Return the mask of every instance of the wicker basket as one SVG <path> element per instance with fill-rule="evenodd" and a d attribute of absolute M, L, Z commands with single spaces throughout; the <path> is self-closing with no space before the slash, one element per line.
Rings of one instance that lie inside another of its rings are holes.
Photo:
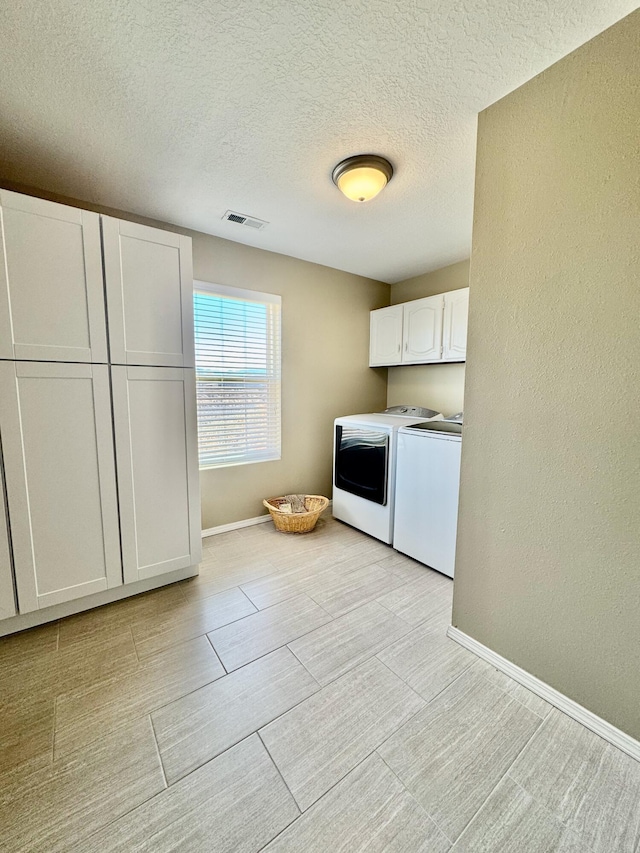
<path fill-rule="evenodd" d="M 299 495 L 303 499 L 307 511 L 303 513 L 282 512 L 278 507 L 288 501 L 283 497 L 274 497 L 263 500 L 263 504 L 269 511 L 277 531 L 289 533 L 306 533 L 313 530 L 322 512 L 327 508 L 329 501 L 326 497 L 314 495 Z"/>

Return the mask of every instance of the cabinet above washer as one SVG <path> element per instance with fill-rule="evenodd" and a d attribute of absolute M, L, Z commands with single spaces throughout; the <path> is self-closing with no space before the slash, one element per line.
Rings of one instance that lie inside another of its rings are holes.
<path fill-rule="evenodd" d="M 466 347 L 469 288 L 464 288 L 372 311 L 370 315 L 370 351 L 369 366 L 386 366 L 452 362 L 460 362 L 466 360 Z"/>

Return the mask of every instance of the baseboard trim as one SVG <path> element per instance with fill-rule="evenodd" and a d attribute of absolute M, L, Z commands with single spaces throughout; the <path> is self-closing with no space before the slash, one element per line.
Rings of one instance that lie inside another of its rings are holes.
<path fill-rule="evenodd" d="M 447 629 L 447 636 L 536 694 L 611 744 L 640 762 L 640 742 L 544 682 L 453 626 Z"/>
<path fill-rule="evenodd" d="M 216 535 L 247 527 L 267 522 L 271 520 L 270 513 L 256 517 L 242 520 L 202 530 L 202 538 Z"/>
<path fill-rule="evenodd" d="M 267 522 L 271 520 L 271 515 L 268 513 L 263 515 L 234 522 L 202 530 L 202 538 L 208 537 Z M 329 501 L 327 509 L 331 507 L 333 501 Z"/>

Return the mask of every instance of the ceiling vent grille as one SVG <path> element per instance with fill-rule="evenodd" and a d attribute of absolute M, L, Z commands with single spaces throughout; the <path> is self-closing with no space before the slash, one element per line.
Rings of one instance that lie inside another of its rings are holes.
<path fill-rule="evenodd" d="M 227 210 L 221 219 L 232 222 L 258 230 L 262 229 L 269 223 L 267 222 L 250 216 Z"/>

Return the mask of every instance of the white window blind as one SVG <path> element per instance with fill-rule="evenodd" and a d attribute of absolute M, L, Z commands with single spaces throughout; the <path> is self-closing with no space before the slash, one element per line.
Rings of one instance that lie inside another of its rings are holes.
<path fill-rule="evenodd" d="M 196 281 L 194 287 L 195 340 L 199 459 L 201 469 L 279 459 L 281 448 L 281 297 L 273 295 L 219 286 Z"/>

